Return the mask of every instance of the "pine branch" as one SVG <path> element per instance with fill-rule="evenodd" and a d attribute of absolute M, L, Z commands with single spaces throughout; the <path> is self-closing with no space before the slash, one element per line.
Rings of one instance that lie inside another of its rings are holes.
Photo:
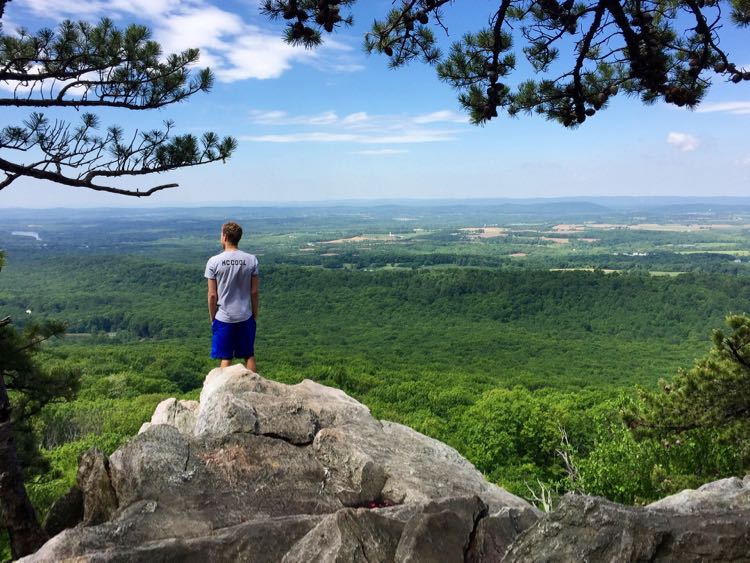
<path fill-rule="evenodd" d="M 41 159 L 23 163 L 0 156 L 0 169 L 6 176 L 0 183 L 0 191 L 22 176 L 50 181 L 67 186 L 136 197 L 147 197 L 161 190 L 177 187 L 177 183 L 163 183 L 147 189 L 137 188 L 125 188 L 99 183 L 97 179 L 141 176 L 162 173 L 181 168 L 227 160 L 236 148 L 236 140 L 229 137 L 221 139 L 214 133 L 208 132 L 199 139 L 192 135 L 172 136 L 173 122 L 167 121 L 163 129 L 134 133 L 129 142 L 125 140 L 122 130 L 116 126 L 108 128 L 104 136 L 96 135 L 99 124 L 98 118 L 91 114 L 83 114 L 78 127 L 63 121 L 50 122 L 43 114 L 34 113 L 20 126 L 10 126 L 0 130 L 0 155 L 4 152 L 12 152 L 42 155 Z"/>
<path fill-rule="evenodd" d="M 125 189 L 95 184 L 90 180 L 85 180 L 67 177 L 60 173 L 24 167 L 0 158 L 0 170 L 11 173 L 0 185 L 1 190 L 9 185 L 8 179 L 14 180 L 21 176 L 29 177 L 49 181 L 67 186 L 83 188 L 120 195 L 139 197 L 147 197 L 161 190 L 178 187 L 178 183 L 169 183 L 155 186 L 146 190 L 137 189 Z M 139 172 L 131 172 L 128 174 L 147 174 L 151 171 L 141 171 Z M 122 172 L 111 175 L 120 177 L 128 172 Z M 170 170 L 177 167 L 163 169 Z"/>

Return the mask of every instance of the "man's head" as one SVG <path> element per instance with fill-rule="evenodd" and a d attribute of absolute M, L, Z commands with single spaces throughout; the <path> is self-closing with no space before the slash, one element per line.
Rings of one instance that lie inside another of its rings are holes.
<path fill-rule="evenodd" d="M 243 232 L 241 226 L 234 222 L 228 222 L 222 225 L 221 236 L 221 241 L 223 245 L 237 246 L 241 239 Z"/>

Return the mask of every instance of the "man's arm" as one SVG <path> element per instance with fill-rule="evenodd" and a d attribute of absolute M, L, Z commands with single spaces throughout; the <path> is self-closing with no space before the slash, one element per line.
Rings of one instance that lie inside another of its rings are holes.
<path fill-rule="evenodd" d="M 218 306 L 218 294 L 217 283 L 216 279 L 208 279 L 208 306 L 209 316 L 212 323 L 215 318 Z"/>
<path fill-rule="evenodd" d="M 259 311 L 259 278 L 258 274 L 251 277 L 251 305 L 253 318 L 257 320 L 257 318 Z"/>

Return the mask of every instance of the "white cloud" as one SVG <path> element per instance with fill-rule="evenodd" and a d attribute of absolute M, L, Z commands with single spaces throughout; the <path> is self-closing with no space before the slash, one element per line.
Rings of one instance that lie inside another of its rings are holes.
<path fill-rule="evenodd" d="M 392 135 L 371 135 L 359 133 L 340 133 L 316 131 L 312 132 L 300 132 L 284 134 L 252 135 L 239 136 L 242 141 L 273 143 L 292 143 L 315 142 L 327 143 L 332 142 L 346 142 L 362 144 L 404 144 L 425 143 L 454 140 L 456 136 L 452 132 L 442 131 L 416 130 Z"/>
<path fill-rule="evenodd" d="M 449 141 L 457 138 L 459 130 L 447 130 L 433 127 L 433 125 L 452 117 L 445 112 L 436 112 L 428 115 L 437 117 L 425 120 L 423 115 L 414 116 L 404 115 L 372 114 L 362 111 L 355 112 L 340 116 L 334 111 L 330 110 L 315 114 L 291 115 L 285 111 L 275 110 L 253 110 L 250 114 L 252 122 L 255 126 L 292 129 L 288 131 L 247 135 L 241 138 L 246 141 L 280 143 L 321 142 L 348 142 L 362 144 L 407 144 Z M 396 154 L 383 152 L 386 148 L 362 154 Z"/>
<path fill-rule="evenodd" d="M 390 135 L 369 137 L 364 138 L 361 142 L 368 144 L 400 144 L 425 143 L 456 140 L 455 132 L 447 131 L 423 130 L 414 130 L 412 131 L 406 131 L 402 133 Z"/>
<path fill-rule="evenodd" d="M 339 119 L 336 113 L 332 111 L 328 111 L 321 114 L 312 117 L 308 120 L 307 124 L 312 125 L 324 125 L 336 123 Z"/>
<path fill-rule="evenodd" d="M 283 126 L 296 125 L 304 126 L 327 125 L 338 125 L 343 127 L 360 129 L 373 128 L 381 130 L 400 130 L 406 127 L 417 125 L 429 125 L 442 122 L 461 123 L 468 123 L 468 119 L 446 110 L 434 112 L 430 114 L 413 116 L 403 115 L 371 115 L 364 111 L 354 112 L 341 117 L 334 110 L 329 110 L 315 114 L 291 115 L 284 111 L 276 110 L 251 110 L 250 115 L 253 123 L 263 125 Z"/>
<path fill-rule="evenodd" d="M 285 111 L 274 110 L 268 111 L 252 110 L 251 116 L 254 123 L 263 124 L 277 124 L 285 119 L 288 115 Z"/>
<path fill-rule="evenodd" d="M 352 154 L 357 154 L 369 156 L 391 155 L 408 153 L 408 150 L 398 149 L 369 149 L 367 150 L 356 151 Z"/>
<path fill-rule="evenodd" d="M 737 160 L 737 165 L 742 166 L 750 166 L 750 154 L 743 158 L 738 161 Z"/>
<path fill-rule="evenodd" d="M 735 101 L 733 102 L 725 102 L 705 103 L 700 105 L 696 108 L 696 112 L 701 113 L 710 113 L 717 112 L 728 113 L 738 115 L 750 115 L 750 101 Z"/>
<path fill-rule="evenodd" d="M 165 54 L 193 47 L 201 49 L 200 66 L 210 66 L 219 81 L 226 83 L 250 79 L 273 79 L 279 77 L 296 63 L 308 64 L 324 72 L 353 72 L 362 70 L 361 57 L 351 46 L 339 40 L 328 39 L 319 49 L 311 50 L 289 45 L 282 40 L 280 28 L 267 29 L 247 22 L 240 14 L 222 9 L 223 2 L 204 0 L 88 0 L 84 2 L 61 2 L 57 0 L 28 0 L 21 8 L 39 17 L 60 19 L 64 18 L 92 20 L 105 16 L 115 19 L 131 19 L 134 15 L 154 29 L 154 38 L 161 43 Z M 249 14 L 257 13 L 257 7 L 249 6 L 244 13 Z M 16 8 L 17 2 L 9 3 L 9 8 Z"/>
<path fill-rule="evenodd" d="M 322 62 L 312 63 L 320 70 L 341 73 L 346 73 L 357 72 L 365 70 L 366 66 L 362 63 L 330 60 L 325 61 L 321 63 Z M 327 43 L 323 45 L 329 45 Z M 325 47 L 321 48 L 325 50 Z"/>
<path fill-rule="evenodd" d="M 247 24 L 237 14 L 223 10 L 215 6 L 200 5 L 182 8 L 156 23 L 155 37 L 162 45 L 165 52 L 173 52 L 196 46 L 201 50 L 201 65 L 210 66 L 219 81 L 228 82 L 250 79 L 277 79 L 295 63 L 309 61 L 318 55 L 313 52 L 285 44 L 278 33 L 267 32 L 258 26 Z"/>
<path fill-rule="evenodd" d="M 34 13 L 38 15 L 58 19 L 65 17 L 73 19 L 87 19 L 94 17 L 106 16 L 110 17 L 117 16 L 118 12 L 145 17 L 160 17 L 184 4 L 195 4 L 195 2 L 180 0 L 88 0 L 84 2 L 61 2 L 57 0 L 26 0 L 25 4 Z M 16 8 L 11 3 L 9 7 Z"/>
<path fill-rule="evenodd" d="M 224 38 L 239 34 L 244 28 L 244 21 L 237 15 L 212 6 L 183 8 L 156 24 L 156 38 L 161 44 L 165 52 L 173 52 L 192 47 L 216 49 L 222 49 L 228 46 Z"/>
<path fill-rule="evenodd" d="M 0 27 L 5 34 L 9 34 L 13 32 L 22 26 L 14 21 L 12 18 L 7 15 L 8 8 L 6 6 L 6 12 L 3 17 L 3 18 L 0 22 Z"/>
<path fill-rule="evenodd" d="M 457 113 L 449 110 L 443 110 L 417 116 L 413 118 L 414 123 L 423 124 L 442 122 L 461 123 L 468 123 L 470 119 L 466 115 Z"/>
<path fill-rule="evenodd" d="M 251 34 L 243 37 L 235 38 L 234 45 L 227 45 L 227 49 L 221 52 L 224 56 L 212 50 L 207 50 L 218 62 L 211 65 L 218 79 L 224 82 L 232 82 L 251 78 L 264 79 L 278 78 L 286 71 L 290 69 L 293 62 L 303 62 L 314 57 L 313 52 L 293 47 L 285 43 L 277 36 L 264 33 L 258 28 L 250 28 L 245 32 Z"/>
<path fill-rule="evenodd" d="M 369 115 L 365 112 L 356 112 L 351 114 L 350 114 L 343 118 L 342 123 L 346 125 L 350 125 L 361 124 L 365 123 L 369 121 Z"/>
<path fill-rule="evenodd" d="M 699 139 L 686 133 L 674 132 L 670 132 L 667 137 L 667 143 L 674 146 L 684 152 L 690 152 L 694 151 L 699 147 L 700 143 Z"/>
<path fill-rule="evenodd" d="M 357 142 L 357 136 L 352 134 L 317 132 L 311 132 L 307 133 L 298 133 L 274 135 L 241 136 L 239 140 L 246 141 L 272 143 L 288 143 L 311 142 L 320 142 L 324 143 L 333 142 Z"/>
<path fill-rule="evenodd" d="M 333 111 L 326 111 L 321 113 L 308 115 L 292 116 L 285 112 L 276 110 L 266 111 L 253 110 L 251 113 L 251 118 L 254 123 L 262 125 L 272 125 L 276 126 L 287 125 L 317 126 L 334 124 L 340 121 L 338 115 Z"/>

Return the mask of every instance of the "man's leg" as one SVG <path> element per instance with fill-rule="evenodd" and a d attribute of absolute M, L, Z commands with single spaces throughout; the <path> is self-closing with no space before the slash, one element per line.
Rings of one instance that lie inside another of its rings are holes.
<path fill-rule="evenodd" d="M 233 353 L 231 335 L 231 325 L 217 320 L 212 323 L 212 346 L 211 355 L 212 359 L 216 359 L 220 360 L 220 367 L 225 368 L 230 366 Z"/>
<path fill-rule="evenodd" d="M 245 358 L 245 364 L 247 369 L 257 373 L 257 368 L 254 356 L 254 345 L 256 329 L 255 319 L 253 317 L 242 323 L 237 335 L 238 340 L 236 342 L 235 355 L 241 357 Z"/>

